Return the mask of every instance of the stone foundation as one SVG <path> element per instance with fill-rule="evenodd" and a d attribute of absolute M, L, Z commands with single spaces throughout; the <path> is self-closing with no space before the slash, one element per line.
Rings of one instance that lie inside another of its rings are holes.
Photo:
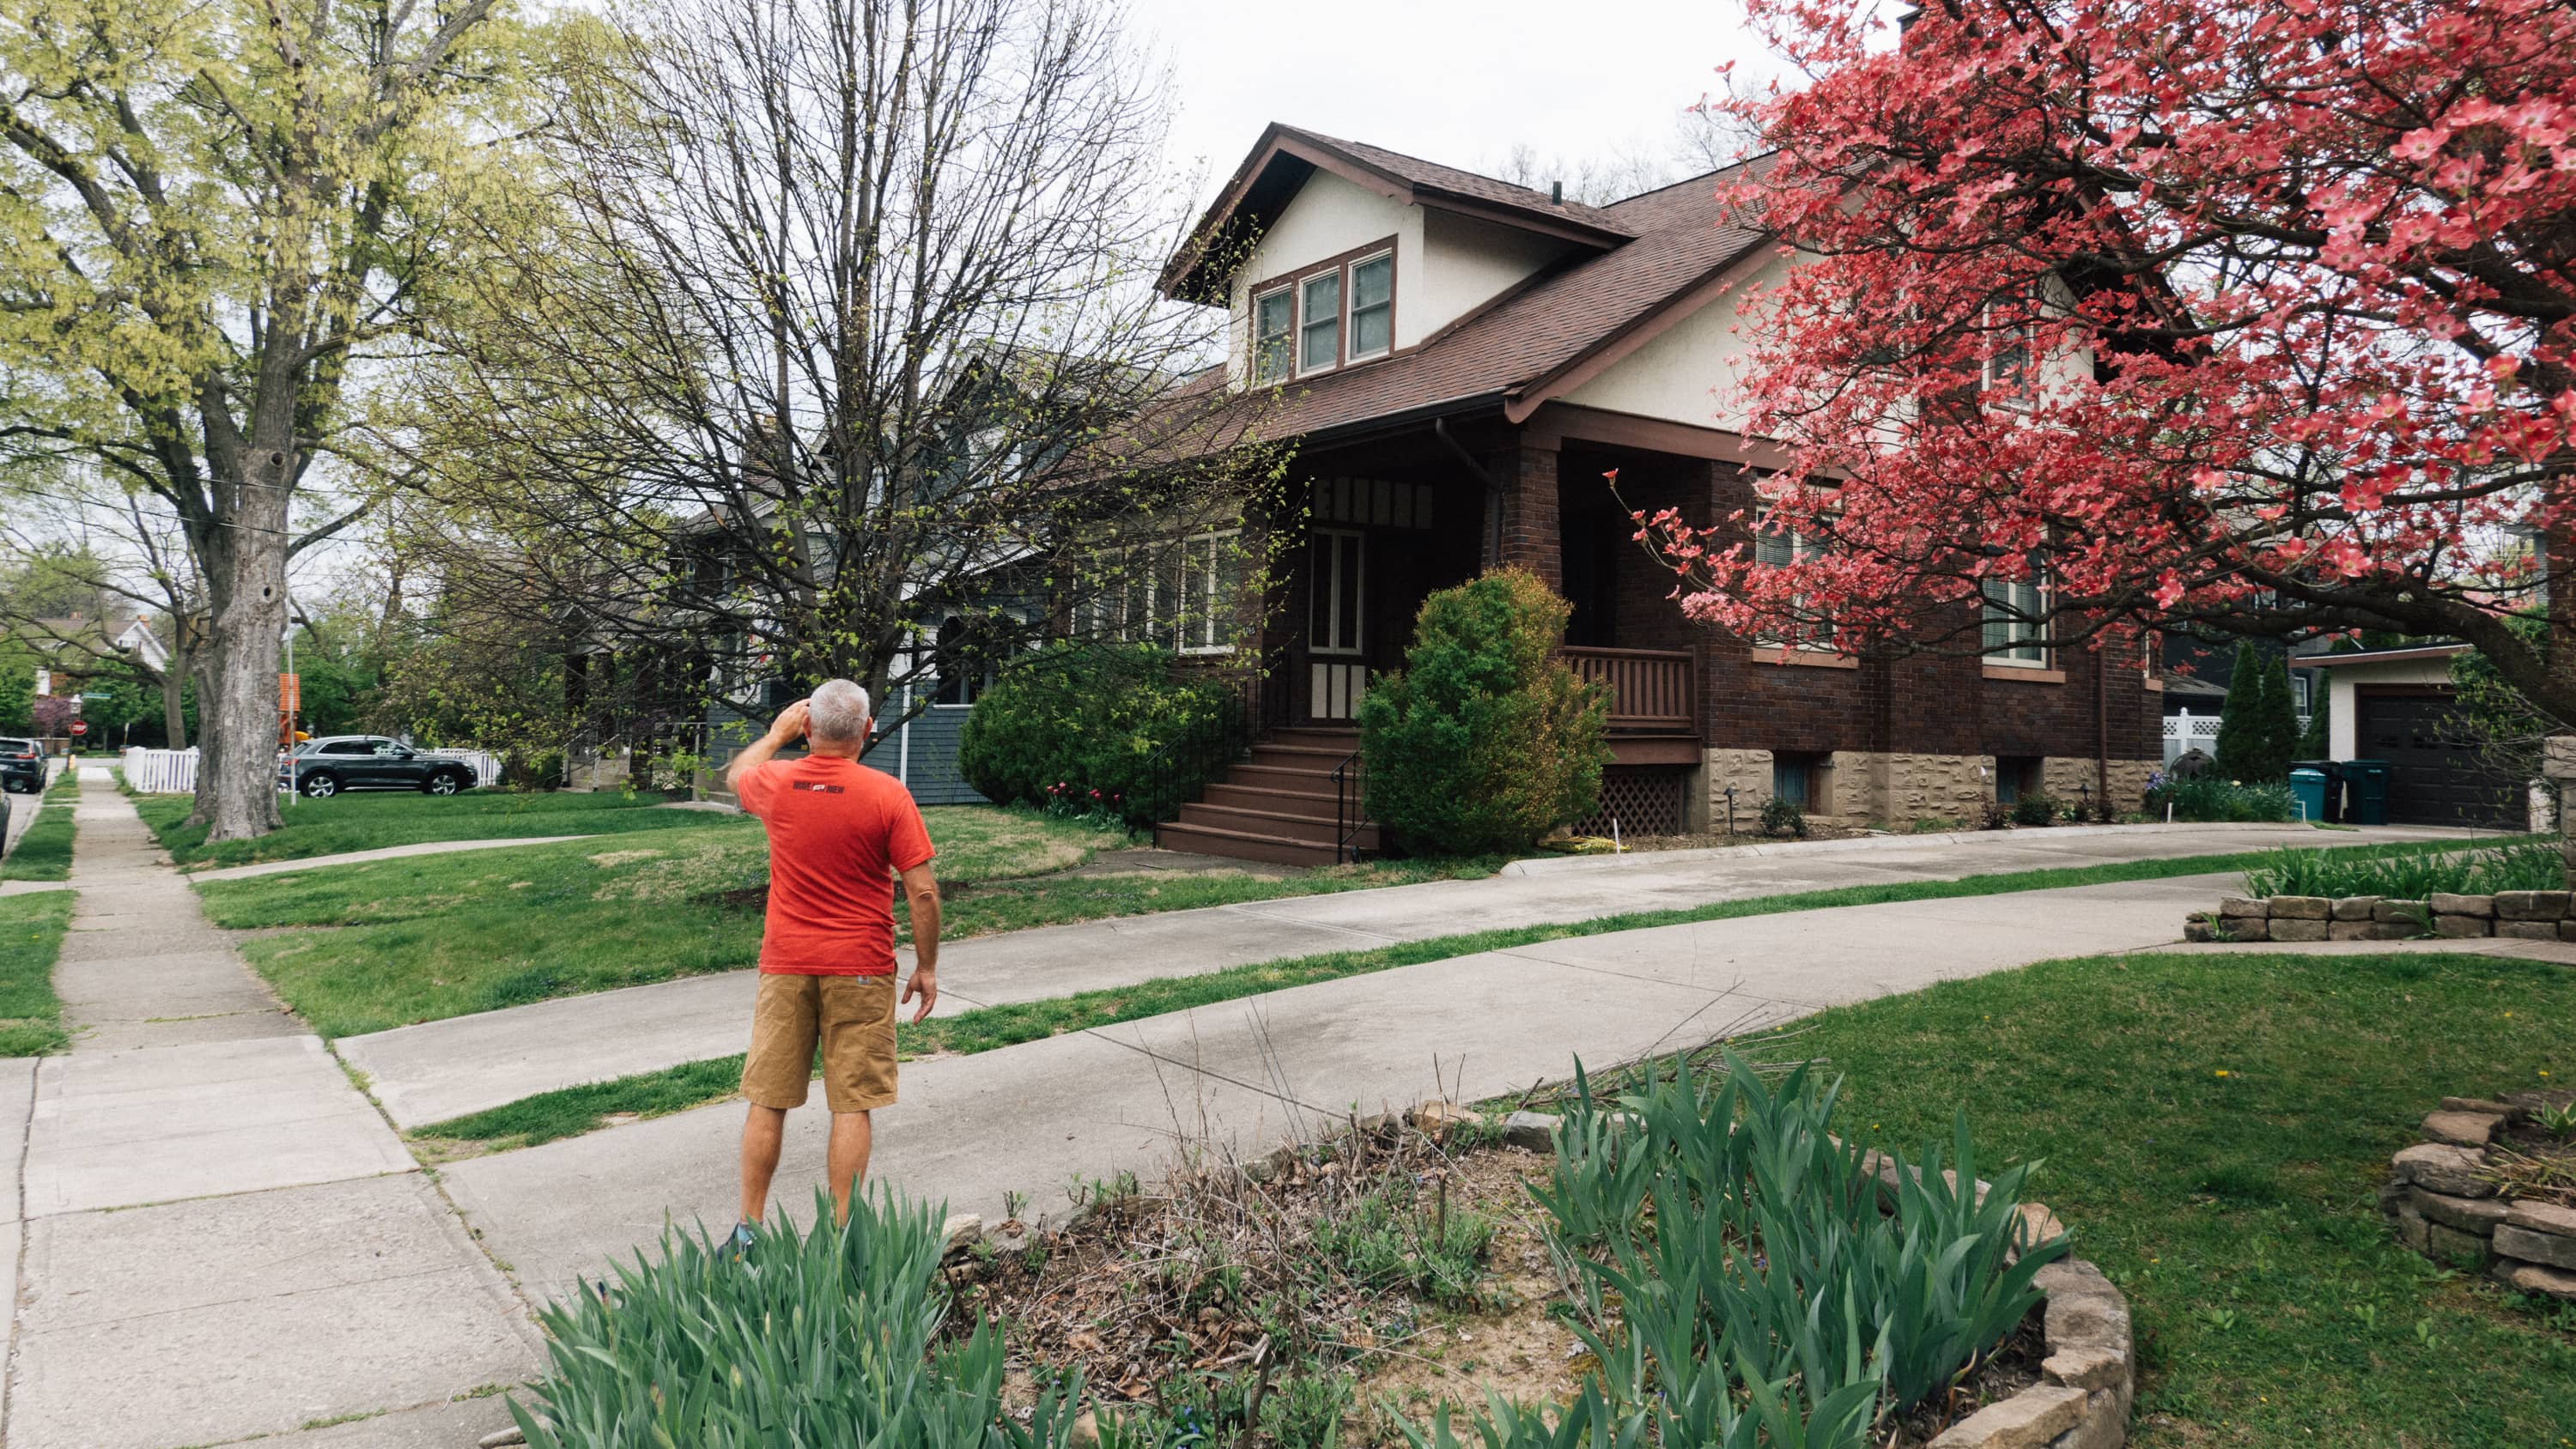
<path fill-rule="evenodd" d="M 1949 820 L 1965 828 L 1978 828 L 1994 795 L 1995 757 L 1883 752 L 1839 751 L 1830 754 L 1823 789 L 1826 797 L 1808 812 L 1813 816 L 1852 825 L 1872 823 L 1902 827 L 1921 820 Z M 1709 830 L 1722 829 L 1726 818 L 1725 788 L 1735 786 L 1736 823 L 1744 829 L 1772 796 L 1773 751 L 1757 749 L 1709 749 L 1700 776 L 1708 808 Z M 2065 804 L 2084 802 L 2096 794 L 2097 766 L 2090 758 L 2046 757 L 2042 769 L 2045 791 Z M 2141 808 L 2147 778 L 2158 766 L 2152 760 L 2112 760 L 2109 771 L 2114 808 L 2125 811 Z"/>

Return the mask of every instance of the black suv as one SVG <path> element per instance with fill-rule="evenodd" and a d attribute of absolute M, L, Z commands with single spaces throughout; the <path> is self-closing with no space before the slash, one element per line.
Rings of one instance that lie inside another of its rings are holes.
<path fill-rule="evenodd" d="M 324 798 L 354 789 L 413 789 L 433 795 L 453 795 L 476 785 L 473 769 L 462 761 L 423 755 L 395 740 L 381 736 L 319 737 L 305 742 L 281 761 L 278 778 L 281 788 L 299 789 L 308 798 Z"/>
<path fill-rule="evenodd" d="M 40 793 L 45 787 L 47 770 L 45 756 L 38 742 L 26 738 L 0 737 L 0 789 L 25 793 Z"/>

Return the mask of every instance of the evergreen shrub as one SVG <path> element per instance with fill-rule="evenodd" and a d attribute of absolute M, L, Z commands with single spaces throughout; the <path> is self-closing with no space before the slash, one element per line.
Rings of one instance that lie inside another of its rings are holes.
<path fill-rule="evenodd" d="M 1608 689 L 1582 681 L 1556 654 L 1571 607 L 1534 574 L 1513 567 L 1431 595 L 1420 610 L 1404 671 L 1373 681 L 1359 708 L 1368 814 L 1414 853 L 1477 854 L 1525 850 L 1553 828 L 1592 813 L 1610 752 L 1605 742 Z"/>

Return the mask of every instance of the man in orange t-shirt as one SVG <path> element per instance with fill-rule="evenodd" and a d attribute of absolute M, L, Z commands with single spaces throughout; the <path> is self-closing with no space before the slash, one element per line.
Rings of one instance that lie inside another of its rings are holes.
<path fill-rule="evenodd" d="M 841 1217 L 871 1155 L 871 1110 L 894 1103 L 896 1094 L 894 877 L 900 876 L 907 896 L 916 965 L 900 999 L 917 1003 L 913 1020 L 924 1020 L 936 1002 L 939 899 L 930 864 L 935 853 L 918 810 L 903 783 L 857 762 L 870 733 L 870 700 L 861 685 L 835 678 L 783 712 L 764 737 L 735 759 L 727 776 L 744 810 L 762 819 L 770 841 L 771 869 L 752 1036 L 741 1085 L 749 1104 L 741 1150 L 741 1217 L 732 1242 L 737 1253 L 747 1251 L 779 1162 L 786 1111 L 804 1104 L 818 1043 L 832 1124 L 827 1158 L 830 1185 Z M 772 758 L 801 734 L 808 739 L 809 755 L 789 762 Z"/>

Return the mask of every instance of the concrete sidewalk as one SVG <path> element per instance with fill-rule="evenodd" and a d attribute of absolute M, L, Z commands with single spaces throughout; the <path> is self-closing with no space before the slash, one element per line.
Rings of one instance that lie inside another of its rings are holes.
<path fill-rule="evenodd" d="M 959 941 L 942 947 L 942 1014 L 1302 956 L 1502 928 L 1585 921 L 1616 914 L 1695 907 L 1726 900 L 1861 885 L 2252 850 L 2289 842 L 2337 846 L 2457 836 L 2459 832 L 2401 829 L 2325 833 L 2287 826 L 2188 825 L 2079 828 L 1920 837 L 1879 837 L 1743 848 L 1522 862 L 1489 879 L 1430 883 L 1102 920 Z M 406 1130 L 549 1091 L 742 1052 L 756 976 L 743 971 L 628 988 L 342 1038 L 335 1047 L 359 1071 L 396 1125 Z"/>
<path fill-rule="evenodd" d="M 1564 1075 L 1577 1056 L 1597 1065 L 1792 1020 L 1817 1009 L 2048 959 L 2159 945 L 2177 938 L 2184 911 L 2207 903 L 2232 877 L 2201 876 L 2077 889 L 1761 916 L 1568 939 L 1318 984 L 986 1053 L 906 1064 L 900 1105 L 878 1113 L 876 1176 L 906 1191 L 994 1217 L 1010 1191 L 1028 1193 L 1033 1212 L 1064 1211 L 1067 1180 L 1128 1169 L 1153 1174 L 1178 1138 L 1260 1149 L 1328 1120 L 1445 1093 L 1484 1098 Z M 740 1105 L 724 1104 L 445 1167 L 442 1178 L 475 1229 L 531 1295 L 551 1297 L 655 1239 L 667 1221 L 723 1229 L 731 1220 Z M 801 1210 L 821 1177 L 824 1111 L 794 1113 L 778 1200 Z"/>
<path fill-rule="evenodd" d="M 72 881 L 80 900 L 54 976 L 75 1038 L 70 1053 L 0 1070 L 0 1133 L 10 1145 L 4 1237 L 16 1275 L 8 1372 L 0 1388 L 0 1438 L 15 1449 L 164 1449 L 265 1435 L 292 1449 L 465 1443 L 508 1422 L 498 1398 L 455 1399 L 466 1391 L 518 1382 L 536 1371 L 540 1347 L 524 1305 L 318 1037 L 305 1033 L 234 956 L 102 769 L 83 774 Z"/>

